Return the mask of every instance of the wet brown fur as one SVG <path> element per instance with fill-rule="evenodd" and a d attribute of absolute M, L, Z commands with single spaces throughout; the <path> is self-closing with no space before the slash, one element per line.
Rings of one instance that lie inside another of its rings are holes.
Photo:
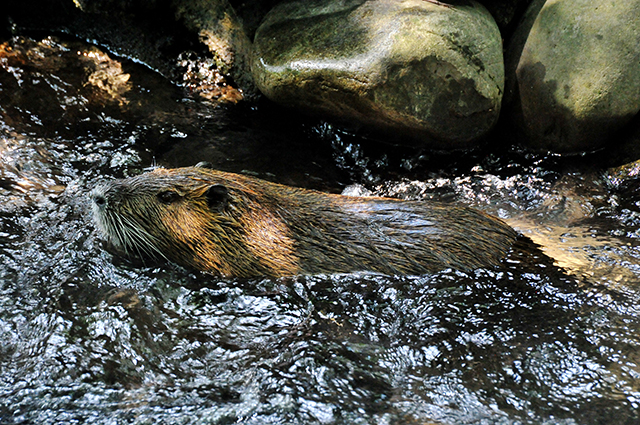
<path fill-rule="evenodd" d="M 114 181 L 95 189 L 92 194 L 96 222 L 107 238 L 117 246 L 133 254 L 160 256 L 184 266 L 223 276 L 244 277 L 353 272 L 364 271 L 388 274 L 422 274 L 450 267 L 465 270 L 495 265 L 506 255 L 517 236 L 516 232 L 500 220 L 470 208 L 438 205 L 427 202 L 368 197 L 351 197 L 289 187 L 246 176 L 222 172 L 200 167 L 189 167 L 177 169 L 158 169 L 132 178 Z M 131 236 L 132 232 L 146 236 Z"/>

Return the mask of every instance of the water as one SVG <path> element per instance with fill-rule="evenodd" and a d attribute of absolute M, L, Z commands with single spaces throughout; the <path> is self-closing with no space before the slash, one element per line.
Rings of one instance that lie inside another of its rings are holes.
<path fill-rule="evenodd" d="M 633 173 L 621 179 L 582 158 L 572 160 L 517 152 L 440 155 L 384 147 L 265 103 L 252 107 L 216 104 L 169 83 L 150 70 L 78 41 L 21 37 L 3 41 L 0 58 L 0 341 L 0 423 L 197 424 L 634 424 L 640 421 L 639 250 L 640 198 Z M 247 173 L 275 181 L 333 192 L 367 193 L 468 204 L 500 216 L 541 245 L 541 251 L 515 249 L 500 267 L 466 273 L 449 270 L 425 276 L 332 275 L 281 279 L 223 280 L 170 265 L 136 264 L 105 251 L 89 217 L 87 193 L 99 180 L 136 174 L 153 165 L 189 166 L 204 159 L 224 170 Z"/>

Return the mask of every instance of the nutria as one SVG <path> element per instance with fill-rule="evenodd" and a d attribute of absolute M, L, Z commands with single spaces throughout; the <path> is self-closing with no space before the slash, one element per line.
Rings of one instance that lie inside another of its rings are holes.
<path fill-rule="evenodd" d="M 109 182 L 92 190 L 93 212 L 98 227 L 113 245 L 131 254 L 161 257 L 187 267 L 226 277 L 287 276 L 302 274 L 342 273 L 362 271 L 386 274 L 422 274 L 449 268 L 465 270 L 495 265 L 505 256 L 518 234 L 499 219 L 466 207 L 438 205 L 422 201 L 406 201 L 387 198 L 343 196 L 285 186 L 242 175 L 232 174 L 198 166 L 176 169 L 159 168 L 135 177 Z"/>

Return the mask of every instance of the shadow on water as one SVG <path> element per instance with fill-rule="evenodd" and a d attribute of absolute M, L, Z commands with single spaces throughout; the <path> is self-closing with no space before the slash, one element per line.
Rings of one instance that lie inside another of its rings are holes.
<path fill-rule="evenodd" d="M 574 174 L 567 180 L 550 159 L 523 156 L 463 158 L 442 169 L 436 158 L 418 154 L 405 158 L 369 153 L 357 144 L 357 138 L 304 118 L 286 115 L 271 105 L 229 108 L 196 99 L 145 69 L 78 42 L 20 37 L 3 42 L 0 58 L 0 198 L 0 423 L 88 423 L 390 424 L 635 424 L 639 419 L 638 229 L 640 221 L 637 181 L 611 186 L 601 173 Z M 540 250 L 524 240 L 499 267 L 466 273 L 449 270 L 427 276 L 332 275 L 269 280 L 222 280 L 169 265 L 133 264 L 104 250 L 90 220 L 86 194 L 99 179 L 135 174 L 155 163 L 168 166 L 188 165 L 205 159 L 228 171 L 251 173 L 271 180 L 337 192 L 354 181 L 370 193 L 471 204 L 509 220 L 526 233 L 539 232 Z M 559 255 L 580 259 L 557 266 Z"/>

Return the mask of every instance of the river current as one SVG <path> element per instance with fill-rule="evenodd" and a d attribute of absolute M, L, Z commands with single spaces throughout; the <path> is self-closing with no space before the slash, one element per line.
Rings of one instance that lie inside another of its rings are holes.
<path fill-rule="evenodd" d="M 216 103 L 169 82 L 151 69 L 75 39 L 23 37 L 0 40 L 0 383 L 0 423 L 13 424 L 506 424 L 637 424 L 640 420 L 640 194 L 634 168 L 620 174 L 590 158 L 566 158 L 502 148 L 472 153 L 436 154 L 405 148 L 385 146 L 262 101 L 255 105 Z M 332 275 L 278 279 L 224 280 L 168 264 L 141 264 L 106 251 L 90 217 L 88 193 L 100 180 L 134 175 L 155 166 L 188 166 L 206 160 L 222 170 L 243 173 L 286 184 L 338 193 L 381 195 L 470 205 L 501 217 L 541 246 L 537 252 L 514 250 L 501 266 L 466 273 L 450 270 L 424 276 Z"/>

